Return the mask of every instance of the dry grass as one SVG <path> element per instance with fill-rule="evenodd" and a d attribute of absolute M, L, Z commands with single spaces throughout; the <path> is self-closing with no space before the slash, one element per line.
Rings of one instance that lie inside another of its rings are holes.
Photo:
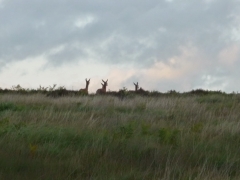
<path fill-rule="evenodd" d="M 95 96 L 51 98 L 40 94 L 30 95 L 1 94 L 0 99 L 0 143 L 1 147 L 0 154 L 0 179 L 167 179 L 221 179 L 240 179 L 240 120 L 240 105 L 238 96 L 218 95 L 192 96 L 174 96 L 154 98 L 137 96 L 121 100 L 115 97 L 107 96 Z"/>

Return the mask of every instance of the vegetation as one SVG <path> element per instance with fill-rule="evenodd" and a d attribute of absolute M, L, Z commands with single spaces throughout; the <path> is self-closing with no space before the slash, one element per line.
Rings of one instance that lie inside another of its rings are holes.
<path fill-rule="evenodd" d="M 240 125 L 239 121 L 240 115 L 240 96 L 234 93 L 228 94 L 220 92 L 203 91 L 198 92 L 180 93 L 173 91 L 167 93 L 149 92 L 143 96 L 136 94 L 131 94 L 125 89 L 119 91 L 124 98 L 119 98 L 111 95 L 97 96 L 93 95 L 81 96 L 62 88 L 52 89 L 40 88 L 36 90 L 26 90 L 21 88 L 12 90 L 0 90 L 0 179 L 112 179 L 116 180 L 139 179 L 200 179 L 217 179 L 221 180 L 232 179 L 240 179 Z M 59 92 L 68 92 L 61 97 L 55 96 L 46 96 L 51 92 Z"/>

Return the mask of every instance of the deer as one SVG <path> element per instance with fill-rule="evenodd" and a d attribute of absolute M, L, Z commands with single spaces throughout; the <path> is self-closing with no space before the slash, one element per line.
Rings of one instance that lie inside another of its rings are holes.
<path fill-rule="evenodd" d="M 106 88 L 108 84 L 108 82 L 107 84 L 108 80 L 104 81 L 105 80 L 101 80 L 104 82 L 102 84 L 101 82 L 102 88 L 97 90 L 96 93 L 97 94 L 106 94 Z"/>
<path fill-rule="evenodd" d="M 142 87 L 136 91 L 141 94 L 142 93 L 146 93 L 148 91 L 144 90 Z"/>
<path fill-rule="evenodd" d="M 88 87 L 90 83 L 90 78 L 89 80 L 85 79 L 86 83 L 86 87 L 82 89 L 81 89 L 78 91 L 82 94 L 84 94 L 88 95 Z"/>
<path fill-rule="evenodd" d="M 137 90 L 136 93 L 140 95 L 148 95 L 149 93 L 149 91 L 145 90 L 141 87 L 139 87 L 141 88 Z"/>
<path fill-rule="evenodd" d="M 135 87 L 135 91 L 131 90 L 129 92 L 133 93 L 138 91 L 139 87 L 138 82 L 136 83 L 137 84 L 133 83 Z"/>
<path fill-rule="evenodd" d="M 135 91 L 130 91 L 128 92 L 135 93 L 144 95 L 148 94 L 148 91 L 144 90 L 141 86 L 139 89 L 138 81 L 135 85 L 135 83 L 133 83 L 135 86 Z"/>

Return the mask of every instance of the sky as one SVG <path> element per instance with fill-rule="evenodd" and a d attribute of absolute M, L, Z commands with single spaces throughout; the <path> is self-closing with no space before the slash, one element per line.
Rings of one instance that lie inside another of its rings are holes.
<path fill-rule="evenodd" d="M 230 93 L 240 91 L 240 0 L 125 0 L 118 1 L 108 0 L 0 0 L 0 88 L 10 88 L 19 84 L 24 88 L 36 89 L 40 86 L 47 87 L 57 84 L 57 86 L 63 86 L 70 90 L 77 90 L 85 87 L 85 78 L 91 79 L 88 91 L 95 93 L 97 89 L 101 88 L 101 82 L 108 79 L 108 85 L 107 90 L 116 91 L 124 87 L 130 90 L 134 89 L 133 82 L 138 82 L 140 87 L 146 90 L 164 92 L 171 90 L 182 92 L 190 91 L 194 89 L 219 90 Z"/>

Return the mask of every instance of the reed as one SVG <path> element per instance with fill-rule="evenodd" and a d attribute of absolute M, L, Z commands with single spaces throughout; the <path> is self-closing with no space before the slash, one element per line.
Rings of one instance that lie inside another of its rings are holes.
<path fill-rule="evenodd" d="M 52 98 L 42 94 L 33 94 L 28 95 L 0 93 L 0 179 L 120 179 L 200 179 L 240 179 L 240 156 L 239 152 L 240 142 L 240 127 L 239 118 L 240 98 L 237 94 L 232 96 L 226 96 L 221 94 L 195 95 L 181 95 L 157 97 L 135 96 L 121 100 L 113 96 L 81 96 Z"/>

